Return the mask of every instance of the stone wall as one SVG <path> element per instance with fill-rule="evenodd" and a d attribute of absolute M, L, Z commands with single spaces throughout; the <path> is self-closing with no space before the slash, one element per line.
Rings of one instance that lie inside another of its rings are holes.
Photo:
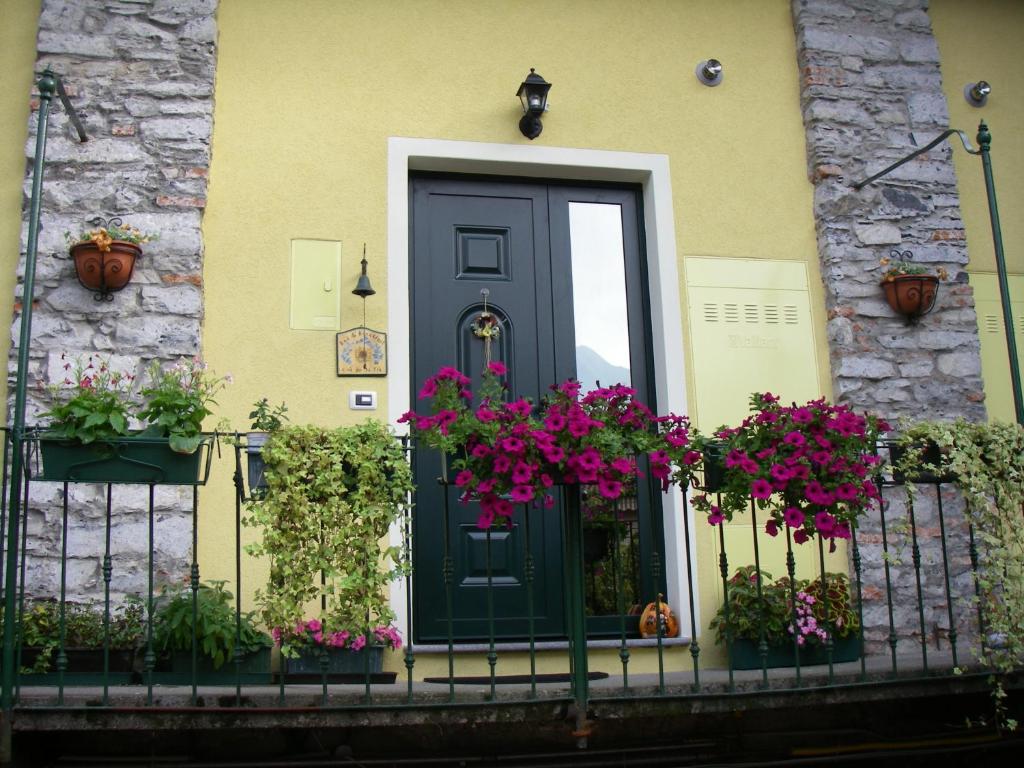
<path fill-rule="evenodd" d="M 946 143 L 857 192 L 852 186 L 927 143 L 950 126 L 937 46 L 923 0 L 796 0 L 792 4 L 808 155 L 808 174 L 814 186 L 814 212 L 828 318 L 828 338 L 836 401 L 892 418 L 985 419 L 977 322 L 966 272 L 967 254 L 950 145 Z M 912 251 L 915 261 L 948 271 L 951 282 L 942 284 L 934 311 L 911 326 L 889 308 L 879 287 L 880 259 L 895 248 Z M 925 492 L 916 504 L 925 618 L 924 634 L 937 637 L 950 632 L 935 497 Z M 865 624 L 869 641 L 877 651 L 887 647 L 889 628 L 881 531 L 877 515 L 859 529 L 865 588 Z M 900 535 L 894 543 L 900 563 L 891 567 L 897 635 L 920 640 L 916 577 L 910 544 Z M 946 499 L 947 521 L 958 544 L 950 560 L 955 625 L 969 620 L 965 597 L 973 591 L 966 554 L 962 505 L 954 495 Z M 903 489 L 886 490 L 887 523 L 908 524 Z M 900 645 L 900 652 L 912 652 L 914 643 Z"/>
<path fill-rule="evenodd" d="M 205 206 L 210 153 L 216 47 L 216 0 L 43 0 L 37 42 L 38 72 L 48 65 L 61 75 L 90 138 L 80 145 L 57 98 L 52 102 L 43 198 L 31 347 L 28 424 L 45 408 L 45 392 L 37 386 L 61 382 L 65 377 L 61 356 L 111 355 L 116 368 L 140 374 L 150 359 L 170 360 L 199 354 L 203 306 L 201 217 Z M 159 233 L 159 240 L 146 245 L 131 283 L 109 301 L 98 301 L 76 281 L 64 234 L 88 229 L 90 218 L 117 216 L 140 229 Z M 112 510 L 113 592 L 145 592 L 148 551 L 145 487 L 114 486 Z M 73 485 L 70 496 L 69 581 L 80 592 L 96 594 L 103 588 L 101 568 L 105 541 L 103 486 Z M 53 594 L 57 585 L 61 523 L 60 490 L 55 484 L 33 483 L 28 519 L 27 587 L 32 593 Z M 190 560 L 191 488 L 158 488 L 156 508 L 156 566 L 159 578 L 181 579 Z M 26 177 L 20 279 L 23 275 L 31 162 Z M 26 154 L 30 161 L 35 147 L 36 98 Z M 12 344 L 19 343 L 20 315 L 17 311 L 12 328 Z M 17 350 L 12 347 L 9 374 L 12 390 Z"/>

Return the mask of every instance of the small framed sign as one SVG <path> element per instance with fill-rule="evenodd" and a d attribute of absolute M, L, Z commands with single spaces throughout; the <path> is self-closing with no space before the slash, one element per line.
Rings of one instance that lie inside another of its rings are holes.
<path fill-rule="evenodd" d="M 387 362 L 386 333 L 361 326 L 338 333 L 336 337 L 337 363 L 337 376 L 385 376 L 387 372 Z"/>

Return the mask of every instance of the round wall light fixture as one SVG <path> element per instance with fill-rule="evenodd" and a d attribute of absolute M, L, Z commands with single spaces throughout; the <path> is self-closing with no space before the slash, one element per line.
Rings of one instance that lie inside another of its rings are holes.
<path fill-rule="evenodd" d="M 975 107 L 981 107 L 985 105 L 988 97 L 992 90 L 990 84 L 982 79 L 975 83 L 968 83 L 964 89 L 964 95 L 968 104 Z"/>
<path fill-rule="evenodd" d="M 699 81 L 705 85 L 712 87 L 720 85 L 724 78 L 723 66 L 719 60 L 712 58 L 699 62 L 696 69 L 696 75 Z"/>

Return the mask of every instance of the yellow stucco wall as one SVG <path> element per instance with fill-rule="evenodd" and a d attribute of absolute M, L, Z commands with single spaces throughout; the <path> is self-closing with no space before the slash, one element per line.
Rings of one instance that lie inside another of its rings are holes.
<path fill-rule="evenodd" d="M 965 131 L 975 146 L 979 121 L 985 120 L 993 136 L 991 152 L 1008 272 L 1024 273 L 1024 218 L 1020 214 L 1024 204 L 1024 129 L 1024 58 L 1020 53 L 1020 31 L 1024 26 L 1024 4 L 1016 0 L 973 0 L 970 4 L 957 0 L 931 0 L 929 12 L 941 54 L 943 83 L 949 107 L 951 126 Z M 966 232 L 971 271 L 993 272 L 995 263 L 989 214 L 980 158 L 965 153 L 957 140 L 953 150 Z M 994 89 L 985 106 L 978 108 L 969 105 L 963 95 L 964 85 L 986 79 Z"/>
<path fill-rule="evenodd" d="M 1024 4 L 1016 0 L 977 0 L 969 4 L 953 0 L 932 0 L 929 11 L 942 59 L 943 84 L 950 110 L 950 125 L 965 131 L 975 146 L 979 122 L 984 119 L 992 135 L 991 154 L 1007 272 L 1011 275 L 1011 289 L 1019 349 L 1024 349 L 1024 321 L 1020 316 L 1024 295 L 1019 286 L 1024 285 L 1024 218 L 1020 213 L 1024 204 L 1024 103 L 1024 58 L 1020 54 L 1020 31 L 1024 26 Z M 1014 411 L 1002 316 L 996 287 L 994 246 L 981 159 L 964 151 L 957 140 L 953 151 L 970 262 L 968 267 L 979 305 L 996 320 L 999 331 L 982 323 L 981 344 L 987 404 L 990 419 L 1013 421 Z M 993 90 L 986 104 L 981 108 L 969 105 L 963 95 L 965 85 L 980 80 L 989 82 Z"/>
<path fill-rule="evenodd" d="M 532 65 L 553 85 L 543 133 L 534 145 L 655 153 L 669 156 L 682 292 L 682 261 L 689 254 L 806 261 L 816 329 L 825 325 L 818 270 L 790 8 L 787 0 L 749 0 L 718 4 L 670 1 L 638 3 L 624 13 L 621 1 L 588 0 L 515 3 L 441 0 L 341 3 L 324 0 L 220 0 L 219 51 L 209 204 L 204 218 L 206 311 L 203 352 L 218 372 L 232 371 L 236 382 L 221 398 L 220 412 L 244 429 L 248 405 L 260 396 L 287 400 L 293 421 L 341 424 L 362 418 L 346 408 L 349 389 L 371 387 L 382 394 L 378 417 L 388 413 L 384 382 L 335 378 L 332 332 L 288 330 L 289 243 L 292 238 L 342 240 L 342 328 L 360 324 L 359 305 L 344 288 L 355 284 L 363 241 L 367 243 L 371 279 L 379 293 L 367 301 L 367 325 L 385 329 L 388 294 L 385 270 L 387 138 L 393 136 L 529 144 L 516 128 L 521 109 L 513 93 Z M 222 461 L 216 481 L 203 493 L 204 521 L 201 559 L 205 578 L 230 577 L 232 530 L 229 467 Z M 726 80 L 717 88 L 704 87 L 693 75 L 698 62 L 712 56 L 724 62 Z M 824 334 L 818 334 L 819 380 L 829 382 Z M 407 329 L 386 328 L 393 338 Z M 715 578 L 712 564 L 701 578 Z M 704 605 L 706 621 L 715 606 Z"/>
<path fill-rule="evenodd" d="M 0 317 L 9 318 L 12 314 L 17 265 L 20 249 L 22 186 L 25 174 L 25 146 L 29 113 L 29 100 L 35 56 L 36 29 L 41 0 L 0 0 L 0 71 L 3 75 L 0 79 L 0 250 Z M 6 360 L 10 345 L 10 333 L 4 332 L 0 337 L 0 359 Z M 7 376 L 0 378 L 0 395 L 6 403 Z M 2 420 L 6 423 L 7 408 L 3 408 Z"/>

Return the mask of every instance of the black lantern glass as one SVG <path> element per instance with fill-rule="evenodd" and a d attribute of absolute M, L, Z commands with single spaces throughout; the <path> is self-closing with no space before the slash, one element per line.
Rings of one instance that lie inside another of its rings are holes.
<path fill-rule="evenodd" d="M 542 131 L 541 115 L 545 112 L 547 104 L 547 96 L 552 84 L 546 81 L 531 67 L 530 72 L 520 85 L 516 95 L 521 99 L 524 114 L 519 123 L 520 132 L 531 140 L 539 136 Z"/>

